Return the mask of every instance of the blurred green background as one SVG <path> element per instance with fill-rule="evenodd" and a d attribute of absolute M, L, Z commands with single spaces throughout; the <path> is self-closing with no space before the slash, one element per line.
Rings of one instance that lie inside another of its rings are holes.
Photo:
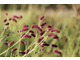
<path fill-rule="evenodd" d="M 18 16 L 22 15 L 23 17 L 23 19 L 19 20 L 17 24 L 15 26 L 17 27 L 12 29 L 12 28 L 11 26 L 12 31 L 14 31 L 18 29 L 21 29 L 23 24 L 28 24 L 30 27 L 32 24 L 33 23 L 37 23 L 37 22 L 41 16 L 45 16 L 44 21 L 46 21 L 51 24 L 53 28 L 60 30 L 60 33 L 56 35 L 60 36 L 59 37 L 59 39 L 57 40 L 48 41 L 48 43 L 54 43 L 58 45 L 58 48 L 57 49 L 62 52 L 62 57 L 80 57 L 80 5 L 68 4 L 33 4 L 35 5 L 29 4 L 0 4 L 0 34 L 3 30 L 4 26 L 3 20 L 6 18 L 8 18 L 12 16 L 13 15 L 18 15 Z M 34 56 L 49 57 L 55 57 L 60 55 L 57 54 L 52 52 L 52 48 L 50 47 L 47 48 L 46 46 L 44 52 L 30 55 L 33 56 L 34 58 Z M 17 38 L 13 38 L 17 35 L 15 33 L 15 36 L 12 34 L 13 37 L 8 38 L 12 40 L 14 39 L 15 40 L 19 39 Z M 8 13 L 8 17 L 5 16 L 6 11 Z M 0 49 L 0 53 L 2 52 L 1 48 L 4 46 L 1 46 Z"/>

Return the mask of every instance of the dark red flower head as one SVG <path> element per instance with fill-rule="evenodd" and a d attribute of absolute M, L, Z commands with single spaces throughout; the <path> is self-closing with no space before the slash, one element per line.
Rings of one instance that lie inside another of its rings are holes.
<path fill-rule="evenodd" d="M 15 41 L 11 41 L 8 45 L 9 46 L 11 46 L 14 42 Z"/>
<path fill-rule="evenodd" d="M 42 31 L 40 34 L 41 37 L 45 32 L 46 31 Z"/>
<path fill-rule="evenodd" d="M 5 13 L 5 15 L 8 15 L 8 13 Z"/>
<path fill-rule="evenodd" d="M 19 51 L 19 53 L 24 54 L 26 53 L 23 51 Z"/>
<path fill-rule="evenodd" d="M 29 35 L 24 35 L 25 38 L 31 38 L 31 36 Z"/>
<path fill-rule="evenodd" d="M 6 19 L 2 22 L 6 22 L 8 20 Z"/>
<path fill-rule="evenodd" d="M 41 45 L 42 47 L 47 46 L 49 46 L 49 44 L 45 42 L 44 41 Z"/>
<path fill-rule="evenodd" d="M 57 47 L 57 45 L 53 44 L 51 44 L 51 47 Z"/>
<path fill-rule="evenodd" d="M 21 19 L 22 17 L 23 16 L 18 17 Z"/>
<path fill-rule="evenodd" d="M 15 18 L 20 18 L 18 16 L 14 15 L 12 16 Z"/>
<path fill-rule="evenodd" d="M 10 22 L 12 18 L 9 18 L 9 20 Z"/>
<path fill-rule="evenodd" d="M 53 50 L 54 53 L 61 54 L 61 52 L 55 49 L 56 50 Z"/>
<path fill-rule="evenodd" d="M 47 22 L 43 22 L 40 26 L 41 27 L 43 27 L 46 23 Z"/>
<path fill-rule="evenodd" d="M 25 34 L 24 32 L 21 36 L 21 39 Z"/>
<path fill-rule="evenodd" d="M 35 28 L 41 32 L 42 32 L 42 29 L 36 25 L 34 24 L 33 23 L 32 28 Z"/>
<path fill-rule="evenodd" d="M 13 21 L 16 22 L 17 22 L 17 20 L 13 18 Z"/>
<path fill-rule="evenodd" d="M 35 34 L 34 33 L 30 33 L 31 36 L 35 37 Z"/>
<path fill-rule="evenodd" d="M 17 50 L 17 48 L 14 48 L 10 51 L 13 52 Z"/>
<path fill-rule="evenodd" d="M 39 19 L 41 20 L 45 17 L 43 16 Z"/>
<path fill-rule="evenodd" d="M 28 25 L 23 25 L 23 29 L 24 28 L 28 27 Z"/>
<path fill-rule="evenodd" d="M 33 33 L 35 32 L 31 30 L 28 32 Z"/>
<path fill-rule="evenodd" d="M 5 22 L 5 25 L 9 25 L 8 21 L 6 24 Z"/>
<path fill-rule="evenodd" d="M 41 40 L 45 37 L 42 37 L 37 41 L 38 43 L 41 42 Z"/>
<path fill-rule="evenodd" d="M 9 43 L 5 42 L 2 44 L 9 45 L 7 44 Z"/>
<path fill-rule="evenodd" d="M 28 50 L 24 53 L 26 54 L 31 50 L 27 49 Z"/>
<path fill-rule="evenodd" d="M 48 33 L 47 37 L 48 35 L 48 37 L 53 36 L 54 39 L 58 39 L 58 36 L 56 34 L 52 33 Z"/>
<path fill-rule="evenodd" d="M 47 28 L 53 28 L 49 25 L 47 25 Z"/>
<path fill-rule="evenodd" d="M 22 44 L 24 44 L 24 42 L 22 41 L 19 42 Z"/>
<path fill-rule="evenodd" d="M 25 39 L 24 44 L 27 45 L 27 41 Z"/>
<path fill-rule="evenodd" d="M 60 33 L 60 31 L 56 29 L 50 28 L 48 28 L 49 31 L 54 32 Z"/>
<path fill-rule="evenodd" d="M 26 31 L 29 29 L 27 28 L 23 28 L 22 30 L 21 28 L 21 32 Z"/>

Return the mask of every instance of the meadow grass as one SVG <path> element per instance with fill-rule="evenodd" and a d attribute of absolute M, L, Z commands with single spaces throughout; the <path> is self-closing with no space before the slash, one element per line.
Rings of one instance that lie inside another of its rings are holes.
<path fill-rule="evenodd" d="M 62 52 L 62 57 L 80 57 L 80 20 L 78 16 L 78 19 L 73 16 L 75 15 L 73 11 L 69 12 L 71 11 L 63 11 L 65 12 L 59 11 L 55 11 L 55 12 L 51 10 L 52 11 L 48 10 L 49 11 L 35 9 L 34 7 L 34 9 L 31 7 L 26 11 L 27 10 L 23 11 L 24 10 L 16 11 L 16 10 L 2 11 L 1 9 L 0 14 L 0 53 L 1 53 L 8 48 L 7 46 L 2 43 L 4 42 L 7 37 L 8 41 L 9 42 L 10 42 L 14 40 L 14 42 L 18 41 L 19 38 L 20 40 L 20 35 L 22 34 L 18 34 L 17 31 L 17 30 L 21 30 L 23 25 L 26 24 L 30 25 L 29 26 L 29 27 L 34 23 L 38 24 L 39 19 L 41 16 L 45 16 L 44 21 L 47 21 L 48 24 L 49 22 L 51 26 L 56 29 L 60 30 L 60 33 L 59 34 L 55 33 L 59 36 L 59 39 L 55 39 L 53 40 L 51 36 L 47 41 L 49 44 L 56 43 L 54 44 L 58 45 L 58 48 L 44 47 L 45 48 L 44 51 L 38 51 L 37 55 L 36 53 L 35 55 L 34 52 L 33 52 L 26 56 L 33 57 L 57 57 L 61 56 L 55 53 L 53 53 L 53 49 L 57 49 Z M 18 20 L 16 21 L 18 21 L 16 25 L 15 23 L 11 21 L 10 23 L 11 23 L 9 26 L 9 31 L 6 32 L 13 32 L 15 33 L 10 33 L 9 37 L 4 36 L 5 33 L 4 32 L 3 28 L 6 27 L 3 22 L 4 19 L 7 18 L 12 17 L 10 16 L 15 15 L 19 16 L 22 15 L 23 17 L 22 19 Z M 11 56 L 11 49 L 7 51 L 7 54 L 6 56 Z M 21 46 L 20 44 L 20 48 L 18 49 L 20 49 L 24 50 L 24 46 L 23 45 Z M 33 39 L 32 37 L 30 41 L 28 41 L 28 45 L 30 44 Z M 19 48 L 17 47 L 19 47 L 19 44 L 18 44 L 13 47 Z M 5 55 L 6 53 L 5 53 L 1 55 L 1 57 L 5 56 Z M 5 13 L 8 12 L 8 16 L 5 16 Z M 14 52 L 16 53 L 17 54 L 18 54 L 18 50 Z M 37 50 L 41 49 L 42 48 L 37 48 Z M 22 56 L 21 54 L 20 56 Z"/>

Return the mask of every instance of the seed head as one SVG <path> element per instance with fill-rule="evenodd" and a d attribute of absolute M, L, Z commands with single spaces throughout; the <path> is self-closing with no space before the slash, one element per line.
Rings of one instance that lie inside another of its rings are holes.
<path fill-rule="evenodd" d="M 9 45 L 7 44 L 9 43 L 5 42 L 2 44 Z"/>
<path fill-rule="evenodd" d="M 2 22 L 6 22 L 8 20 L 6 19 Z"/>
<path fill-rule="evenodd" d="M 35 34 L 34 33 L 30 33 L 31 36 L 35 37 Z"/>
<path fill-rule="evenodd" d="M 13 18 L 20 18 L 18 16 L 14 15 L 13 14 Z"/>
<path fill-rule="evenodd" d="M 14 42 L 15 41 L 11 41 L 8 45 L 9 46 L 11 46 Z"/>
<path fill-rule="evenodd" d="M 38 51 L 35 51 L 35 55 L 37 52 Z"/>
<path fill-rule="evenodd" d="M 13 18 L 13 21 L 16 22 L 17 22 L 17 20 Z"/>
<path fill-rule="evenodd" d="M 6 24 L 5 22 L 5 25 L 9 25 L 8 21 Z"/>
<path fill-rule="evenodd" d="M 24 44 L 27 45 L 27 41 L 25 39 Z"/>
<path fill-rule="evenodd" d="M 60 33 L 60 31 L 56 29 L 50 28 L 48 28 L 48 31 Z"/>
<path fill-rule="evenodd" d="M 54 53 L 61 54 L 61 52 L 55 49 L 56 50 L 53 50 Z"/>
<path fill-rule="evenodd" d="M 19 42 L 22 44 L 24 44 L 24 42 L 22 41 Z"/>
<path fill-rule="evenodd" d="M 24 32 L 21 36 L 21 39 L 25 34 Z"/>
<path fill-rule="evenodd" d="M 47 25 L 47 28 L 53 28 L 49 25 Z"/>
<path fill-rule="evenodd" d="M 41 45 L 42 47 L 47 46 L 48 46 L 50 45 L 45 42 L 44 41 Z"/>
<path fill-rule="evenodd" d="M 37 41 L 38 43 L 41 42 L 41 40 L 45 37 L 42 37 Z"/>
<path fill-rule="evenodd" d="M 13 52 L 17 50 L 17 48 L 14 48 L 10 51 Z"/>
<path fill-rule="evenodd" d="M 33 33 L 35 32 L 31 30 L 28 32 Z"/>
<path fill-rule="evenodd" d="M 24 54 L 26 53 L 23 51 L 19 51 L 19 53 Z"/>
<path fill-rule="evenodd" d="M 21 19 L 22 17 L 23 16 L 18 17 Z"/>
<path fill-rule="evenodd" d="M 47 37 L 48 35 L 48 37 L 51 36 L 58 36 L 56 34 L 52 33 L 48 33 Z"/>
<path fill-rule="evenodd" d="M 9 20 L 10 22 L 12 18 L 9 18 Z"/>
<path fill-rule="evenodd" d="M 43 22 L 40 26 L 41 27 L 43 27 L 46 23 L 47 22 Z"/>
<path fill-rule="evenodd" d="M 24 35 L 25 38 L 31 38 L 31 36 L 29 35 Z"/>
<path fill-rule="evenodd" d="M 21 28 L 21 32 L 26 31 L 29 29 L 27 28 L 23 28 L 22 30 Z"/>
<path fill-rule="evenodd" d="M 28 27 L 28 25 L 23 25 L 23 29 L 24 28 Z"/>
<path fill-rule="evenodd" d="M 57 47 L 57 45 L 53 44 L 51 44 L 51 47 Z"/>
<path fill-rule="evenodd" d="M 5 13 L 5 15 L 8 15 L 8 13 Z"/>
<path fill-rule="evenodd" d="M 34 24 L 33 23 L 32 28 L 35 28 L 41 32 L 42 32 L 42 29 L 36 25 Z"/>
<path fill-rule="evenodd" d="M 24 53 L 26 54 L 31 50 L 27 49 L 28 50 Z"/>
<path fill-rule="evenodd" d="M 40 34 L 41 37 L 45 32 L 46 31 L 42 31 Z"/>
<path fill-rule="evenodd" d="M 39 19 L 41 20 L 45 17 L 43 16 Z"/>

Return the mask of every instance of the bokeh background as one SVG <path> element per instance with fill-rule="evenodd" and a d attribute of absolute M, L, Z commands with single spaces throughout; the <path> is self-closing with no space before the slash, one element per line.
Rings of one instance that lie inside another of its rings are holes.
<path fill-rule="evenodd" d="M 13 31 L 17 30 L 17 28 L 20 29 L 21 29 L 23 24 L 27 24 L 31 26 L 33 22 L 34 23 L 37 23 L 39 19 L 41 16 L 45 16 L 44 20 L 51 24 L 53 28 L 60 30 L 60 33 L 58 34 L 59 38 L 58 40 L 52 41 L 47 41 L 50 43 L 54 43 L 58 45 L 58 50 L 62 52 L 62 57 L 80 57 L 80 5 L 72 4 L 33 4 L 35 5 L 31 4 L 0 4 L 0 34 L 3 30 L 4 25 L 3 21 L 6 17 L 5 15 L 6 11 L 8 13 L 8 17 L 11 17 L 13 15 L 19 15 L 17 16 L 22 15 L 23 17 L 24 18 L 17 22 L 19 23 L 15 25 L 18 27 L 16 28 L 12 28 Z M 54 57 L 59 56 L 59 55 L 52 52 L 52 48 L 50 47 L 47 48 L 46 46 L 46 50 L 44 52 L 36 54 L 37 55 L 33 54 L 31 55 L 32 57 L 36 56 L 45 57 Z M 12 41 L 13 39 L 13 38 L 15 39 L 16 40 L 19 38 L 15 38 L 13 37 L 15 37 L 14 34 L 12 39 L 11 37 Z M 1 47 L 0 48 L 0 53 L 3 51 L 1 50 L 3 46 Z"/>

